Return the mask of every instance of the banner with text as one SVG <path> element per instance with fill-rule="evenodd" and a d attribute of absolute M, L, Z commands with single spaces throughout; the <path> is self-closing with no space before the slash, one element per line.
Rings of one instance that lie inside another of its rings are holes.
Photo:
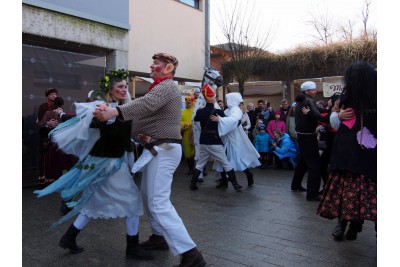
<path fill-rule="evenodd" d="M 328 82 L 323 82 L 323 96 L 326 97 L 331 97 L 333 94 L 338 93 L 342 93 L 343 87 L 344 86 L 342 82 L 342 81 L 338 80 L 340 81 Z"/>

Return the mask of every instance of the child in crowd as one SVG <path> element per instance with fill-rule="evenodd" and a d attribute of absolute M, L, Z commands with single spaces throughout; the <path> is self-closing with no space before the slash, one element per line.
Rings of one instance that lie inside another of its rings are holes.
<path fill-rule="evenodd" d="M 259 159 L 261 164 L 260 168 L 264 170 L 267 166 L 268 160 L 268 156 L 270 144 L 274 142 L 274 140 L 266 133 L 264 124 L 260 124 L 258 127 L 259 132 L 257 134 L 255 138 L 255 147 L 259 154 L 260 154 L 260 158 Z"/>

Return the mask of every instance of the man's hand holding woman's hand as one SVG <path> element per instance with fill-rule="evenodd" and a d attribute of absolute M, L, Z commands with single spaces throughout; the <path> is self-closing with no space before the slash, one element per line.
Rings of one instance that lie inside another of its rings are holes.
<path fill-rule="evenodd" d="M 98 104 L 96 107 L 95 111 L 93 113 L 94 117 L 95 117 L 100 121 L 104 122 L 109 120 L 110 119 L 118 116 L 118 110 L 115 108 L 111 108 L 106 104 Z"/>

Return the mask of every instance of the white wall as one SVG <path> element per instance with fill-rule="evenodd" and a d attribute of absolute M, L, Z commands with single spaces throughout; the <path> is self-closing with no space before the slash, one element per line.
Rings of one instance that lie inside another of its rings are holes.
<path fill-rule="evenodd" d="M 203 73 L 203 69 L 205 62 L 204 50 L 205 44 L 205 25 L 204 1 L 201 1 L 201 10 L 197 9 L 173 0 L 136 0 L 130 2 L 130 23 L 131 29 L 129 33 L 129 70 L 140 72 L 149 73 L 153 55 L 158 52 L 166 52 L 172 54 L 178 59 L 179 63 L 175 77 L 197 80 L 201 80 Z"/>

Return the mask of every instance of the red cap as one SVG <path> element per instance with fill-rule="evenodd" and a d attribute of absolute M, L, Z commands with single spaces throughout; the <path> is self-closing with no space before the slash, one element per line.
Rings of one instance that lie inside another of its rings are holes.
<path fill-rule="evenodd" d="M 209 84 L 205 84 L 202 88 L 201 91 L 204 97 L 207 99 L 215 97 L 216 95 L 212 88 L 211 88 Z"/>

